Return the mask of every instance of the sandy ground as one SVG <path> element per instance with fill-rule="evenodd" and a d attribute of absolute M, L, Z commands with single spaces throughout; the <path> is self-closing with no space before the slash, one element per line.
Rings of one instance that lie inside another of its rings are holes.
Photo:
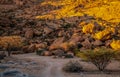
<path fill-rule="evenodd" d="M 68 59 L 53 59 L 52 57 L 48 57 L 38 56 L 34 54 L 24 54 L 20 55 L 14 55 L 12 56 L 13 58 L 27 60 L 36 62 L 40 65 L 38 66 L 41 66 L 41 64 L 45 64 L 44 68 L 43 68 L 39 70 L 38 69 L 36 74 L 36 70 L 35 72 L 32 72 L 33 71 L 35 70 L 33 69 L 32 68 L 31 73 L 34 74 L 37 76 L 35 77 L 120 77 L 120 63 L 115 61 L 111 61 L 113 62 L 107 67 L 107 69 L 111 69 L 112 72 L 104 73 L 99 72 L 94 65 L 88 62 L 84 62 L 78 58 Z M 62 68 L 64 65 L 65 64 L 71 60 L 79 60 L 81 64 L 87 72 L 75 73 L 66 73 L 62 71 Z"/>

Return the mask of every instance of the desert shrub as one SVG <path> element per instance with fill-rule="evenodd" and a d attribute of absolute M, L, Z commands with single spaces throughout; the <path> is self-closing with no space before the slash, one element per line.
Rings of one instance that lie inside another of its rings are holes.
<path fill-rule="evenodd" d="M 102 48 L 98 48 L 100 49 L 90 50 L 78 53 L 78 56 L 81 57 L 81 58 L 91 62 L 92 63 L 101 71 L 104 71 L 106 67 L 111 61 L 115 56 L 115 51 L 114 51 L 110 49 Z"/>
<path fill-rule="evenodd" d="M 119 61 L 120 61 L 120 50 L 117 50 L 116 54 L 115 52 L 115 59 Z"/>
<path fill-rule="evenodd" d="M 66 64 L 65 65 L 63 68 L 63 71 L 68 72 L 79 72 L 83 71 L 83 67 L 81 65 L 78 61 L 70 61 Z"/>
<path fill-rule="evenodd" d="M 9 56 L 10 56 L 11 51 L 13 50 L 17 50 L 21 48 L 23 44 L 22 39 L 20 36 L 3 36 L 5 37 L 0 37 L 0 46 L 2 49 L 7 51 Z"/>

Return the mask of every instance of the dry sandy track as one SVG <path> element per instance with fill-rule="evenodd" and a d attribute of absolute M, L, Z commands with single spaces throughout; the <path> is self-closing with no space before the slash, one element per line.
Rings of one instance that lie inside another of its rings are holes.
<path fill-rule="evenodd" d="M 42 70 L 37 76 L 38 77 L 120 77 L 120 74 L 117 74 L 120 73 L 120 71 L 117 71 L 117 73 L 110 74 L 102 74 L 98 72 L 99 73 L 94 72 L 96 73 L 93 72 L 89 73 L 79 73 L 75 74 L 71 73 L 65 73 L 61 70 L 64 64 L 65 64 L 71 60 L 81 60 L 77 58 L 69 59 L 54 59 L 50 57 L 36 56 L 38 55 L 32 54 L 25 54 L 21 55 L 14 55 L 13 57 L 15 58 L 27 60 L 28 59 L 32 61 L 34 61 L 38 63 L 42 63 L 41 62 L 46 64 L 45 68 L 43 69 Z M 82 65 L 86 68 L 84 69 L 92 70 L 96 70 L 96 69 L 91 63 L 81 62 L 81 66 Z M 119 63 L 115 62 L 112 62 L 109 66 L 108 68 L 113 68 L 113 70 L 115 69 L 120 70 L 120 67 Z"/>

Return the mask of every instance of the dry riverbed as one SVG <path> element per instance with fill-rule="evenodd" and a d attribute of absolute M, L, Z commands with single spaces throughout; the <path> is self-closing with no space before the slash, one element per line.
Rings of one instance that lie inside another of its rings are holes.
<path fill-rule="evenodd" d="M 95 66 L 88 62 L 85 62 L 79 59 L 79 58 L 63 59 L 55 59 L 51 57 L 48 57 L 38 56 L 35 54 L 23 54 L 19 55 L 12 55 L 11 57 L 7 58 L 3 61 L 0 64 L 0 69 L 1 75 L 0 77 L 120 77 L 120 63 L 115 61 L 112 62 L 107 68 L 107 69 L 111 69 L 112 71 L 106 73 L 102 73 L 98 71 L 97 70 Z M 65 64 L 71 60 L 79 60 L 82 66 L 83 66 L 86 71 L 79 73 L 66 73 L 62 71 L 62 68 L 64 65 Z"/>

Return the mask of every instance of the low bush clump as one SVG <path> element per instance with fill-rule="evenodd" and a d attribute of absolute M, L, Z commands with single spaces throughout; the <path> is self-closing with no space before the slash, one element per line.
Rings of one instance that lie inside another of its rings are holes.
<path fill-rule="evenodd" d="M 67 72 L 71 72 L 75 73 L 83 71 L 83 67 L 81 65 L 78 61 L 70 61 L 63 67 L 63 71 Z"/>
<path fill-rule="evenodd" d="M 110 49 L 102 48 L 98 48 L 100 49 L 90 50 L 78 53 L 78 56 L 81 57 L 81 58 L 91 62 L 92 63 L 101 71 L 104 71 L 106 67 L 111 61 L 114 57 L 115 58 L 116 53 L 115 55 L 116 52 Z"/>

